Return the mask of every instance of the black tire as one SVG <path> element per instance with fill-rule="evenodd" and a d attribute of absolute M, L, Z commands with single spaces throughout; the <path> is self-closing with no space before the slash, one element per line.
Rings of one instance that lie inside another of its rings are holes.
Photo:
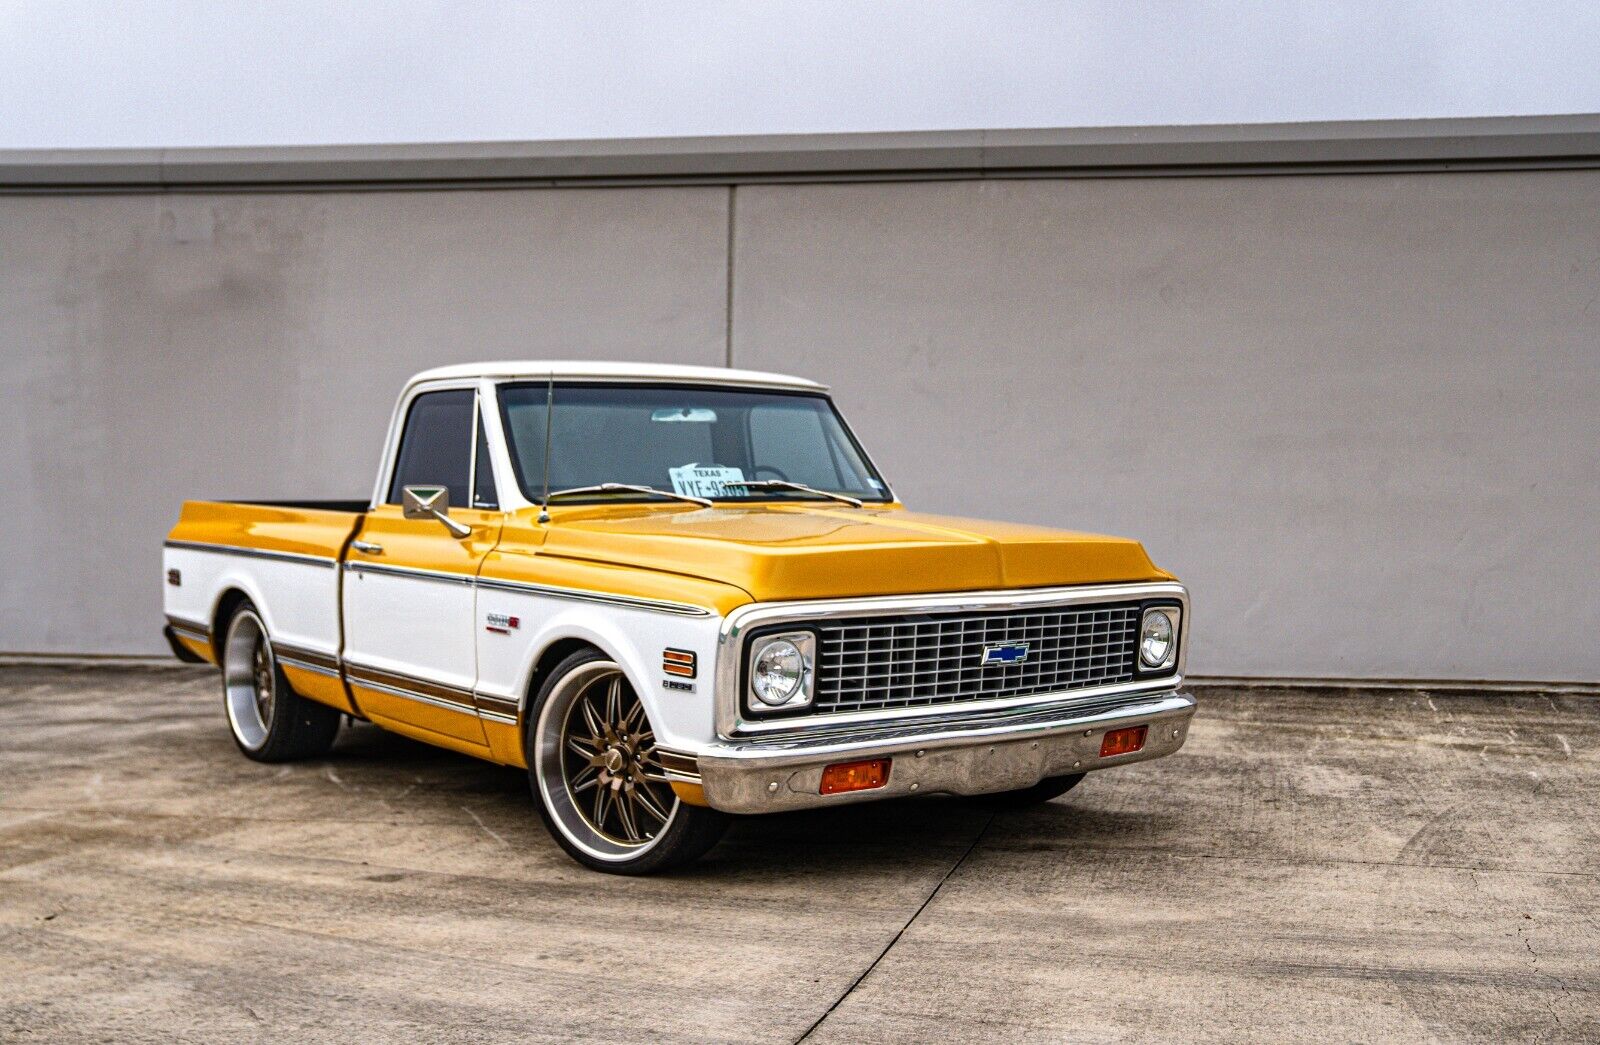
<path fill-rule="evenodd" d="M 1046 778 L 1027 788 L 977 796 L 977 802 L 1004 810 L 1026 808 L 1050 801 L 1071 790 L 1083 780 L 1085 774 L 1072 774 Z"/>
<path fill-rule="evenodd" d="M 661 778 L 648 714 L 617 664 L 596 648 L 574 652 L 558 664 L 541 685 L 525 719 L 525 745 L 531 788 L 543 822 L 553 839 L 580 865 L 605 873 L 635 876 L 653 874 L 692 863 L 712 848 L 725 832 L 731 818 L 721 812 L 684 803 Z M 572 729 L 573 716 L 578 716 L 578 731 Z"/>
<path fill-rule="evenodd" d="M 342 715 L 335 709 L 300 696 L 293 690 L 276 658 L 262 618 L 251 602 L 242 601 L 223 627 L 220 651 L 224 708 L 234 742 L 245 756 L 258 762 L 277 763 L 319 757 L 328 753 L 336 738 Z"/>

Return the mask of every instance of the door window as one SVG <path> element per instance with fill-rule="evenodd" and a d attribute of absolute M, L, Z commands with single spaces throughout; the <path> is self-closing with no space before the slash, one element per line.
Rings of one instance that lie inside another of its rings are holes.
<path fill-rule="evenodd" d="M 403 487 L 414 485 L 444 486 L 449 489 L 450 506 L 467 507 L 471 478 L 475 393 L 471 388 L 423 393 L 412 401 L 403 430 L 388 498 L 388 503 L 401 503 Z"/>

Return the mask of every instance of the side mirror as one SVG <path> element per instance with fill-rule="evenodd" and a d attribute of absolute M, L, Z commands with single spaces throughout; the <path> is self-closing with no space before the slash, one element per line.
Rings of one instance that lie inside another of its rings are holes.
<path fill-rule="evenodd" d="M 446 486 L 403 486 L 403 517 L 407 519 L 434 519 L 441 523 L 450 534 L 457 539 L 464 539 L 470 536 L 472 529 L 449 518 L 449 495 Z"/>

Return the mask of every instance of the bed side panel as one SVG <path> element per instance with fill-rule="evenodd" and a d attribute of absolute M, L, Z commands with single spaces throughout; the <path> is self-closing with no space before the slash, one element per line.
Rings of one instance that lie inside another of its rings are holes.
<path fill-rule="evenodd" d="M 337 671 L 341 642 L 338 590 L 340 553 L 362 516 L 354 512 L 219 502 L 187 502 L 164 548 L 164 606 L 167 619 L 187 646 L 215 663 L 220 636 L 210 634 L 222 597 L 232 589 L 244 593 L 260 610 L 278 655 L 298 692 L 350 711 Z"/>

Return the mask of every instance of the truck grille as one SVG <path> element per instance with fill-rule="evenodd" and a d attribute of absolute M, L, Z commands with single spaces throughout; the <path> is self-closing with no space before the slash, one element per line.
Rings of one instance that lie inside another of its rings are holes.
<path fill-rule="evenodd" d="M 1129 603 L 1014 612 L 929 614 L 910 617 L 862 617 L 820 621 L 815 710 L 824 713 L 939 705 L 1077 689 L 1132 681 L 1140 605 Z M 1024 642 L 1028 649 L 1020 661 L 1005 663 Z"/>

